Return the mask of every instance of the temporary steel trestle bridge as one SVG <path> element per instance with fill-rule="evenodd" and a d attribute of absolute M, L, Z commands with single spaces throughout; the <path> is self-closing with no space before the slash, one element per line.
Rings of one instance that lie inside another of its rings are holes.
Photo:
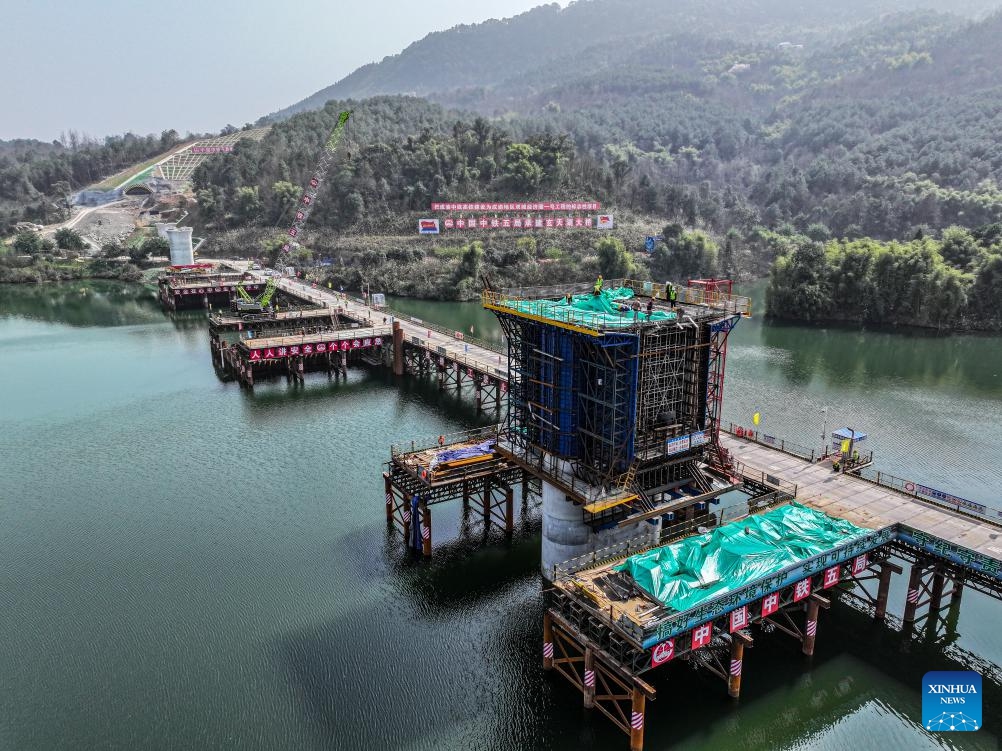
<path fill-rule="evenodd" d="M 908 634 L 942 640 L 944 658 L 959 667 L 975 664 L 987 680 L 1002 682 L 1002 668 L 952 645 L 963 591 L 970 588 L 1002 601 L 1002 510 L 982 509 L 974 515 L 829 469 L 765 444 L 720 431 L 727 332 L 749 310 L 747 301 L 708 283 L 678 288 L 677 325 L 649 326 L 642 320 L 609 332 L 584 316 L 556 323 L 519 304 L 542 296 L 557 300 L 573 289 L 485 291 L 484 305 L 498 314 L 508 339 L 505 353 L 462 340 L 459 334 L 400 316 L 388 317 L 356 300 L 283 278 L 278 289 L 312 309 L 303 318 L 316 321 L 308 344 L 336 343 L 340 354 L 343 341 L 381 340 L 370 352 L 397 374 L 435 374 L 441 387 L 473 386 L 479 408 L 495 408 L 500 424 L 481 430 L 394 445 L 384 473 L 386 519 L 411 546 L 431 556 L 431 507 L 459 498 L 483 516 L 484 528 L 512 532 L 516 489 L 524 501 L 544 482 L 558 487 L 604 530 L 637 517 L 662 520 L 656 539 L 628 539 L 552 568 L 543 626 L 542 667 L 560 673 L 582 694 L 584 706 L 598 710 L 629 736 L 632 751 L 642 749 L 649 702 L 657 696 L 654 670 L 682 660 L 725 681 L 728 695 L 738 699 L 745 670 L 745 651 L 761 634 L 778 632 L 794 640 L 804 655 L 813 655 L 822 611 L 837 599 Z M 749 515 L 794 501 L 869 530 L 866 534 L 678 613 L 633 586 L 598 597 L 588 583 L 609 575 L 613 566 L 643 549 L 711 530 L 722 522 L 708 505 L 720 487 L 740 487 L 749 495 Z M 285 346 L 297 334 L 286 318 L 252 321 L 213 316 L 218 338 L 254 324 L 254 335 L 228 344 L 227 349 L 245 353 L 250 372 L 269 372 L 249 353 Z M 887 613 L 891 581 L 909 567 L 902 619 Z M 624 281 L 639 296 L 669 310 L 663 286 Z M 616 359 L 626 353 L 637 362 L 634 373 Z M 175 288 L 167 284 L 164 305 L 172 310 Z M 678 483 L 688 481 L 690 496 L 678 497 Z M 633 379 L 639 394 L 630 395 L 622 380 Z M 337 329 L 319 323 L 335 311 Z M 560 358 L 581 364 L 569 373 Z M 713 483 L 712 489 L 698 487 L 697 476 Z"/>

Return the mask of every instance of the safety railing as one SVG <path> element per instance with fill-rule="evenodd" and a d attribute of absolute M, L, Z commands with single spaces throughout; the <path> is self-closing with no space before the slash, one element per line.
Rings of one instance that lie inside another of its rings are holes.
<path fill-rule="evenodd" d="M 441 357 L 453 362 L 461 363 L 475 370 L 506 381 L 508 377 L 508 372 L 505 368 L 501 355 L 494 353 L 488 353 L 487 357 L 467 354 L 461 354 L 446 347 L 433 340 L 429 340 L 423 337 L 413 335 L 409 337 L 411 344 L 422 346 L 436 358 Z"/>
<path fill-rule="evenodd" d="M 550 298 L 563 297 L 556 294 L 546 294 L 539 297 L 524 298 L 486 289 L 482 294 L 482 302 L 485 307 L 507 310 L 517 314 L 542 317 L 557 323 L 561 323 L 598 333 L 608 329 L 621 330 L 628 330 L 633 321 L 627 318 L 620 322 L 611 322 L 608 314 L 580 310 L 568 306 L 554 307 L 545 307 L 546 302 L 551 302 Z M 544 288 L 547 293 L 551 290 Z M 572 291 L 565 287 L 565 291 Z"/>
<path fill-rule="evenodd" d="M 650 527 L 650 531 L 638 536 L 614 544 L 590 553 L 553 565 L 553 581 L 569 577 L 580 571 L 605 565 L 632 555 L 658 547 L 661 543 L 653 527 Z"/>
<path fill-rule="evenodd" d="M 239 340 L 236 344 L 241 347 L 248 349 L 261 349 L 286 346 L 292 344 L 336 343 L 357 339 L 381 339 L 380 344 L 387 342 L 391 334 L 389 327 L 368 327 L 336 330 L 329 330 L 313 333 L 303 333 L 301 329 L 293 331 L 290 335 L 283 336 L 281 332 L 269 331 L 266 337 Z M 301 341 L 291 341 L 297 339 Z"/>
<path fill-rule="evenodd" d="M 404 322 L 408 322 L 413 324 L 439 333 L 455 341 L 476 346 L 498 354 L 506 354 L 507 350 L 501 344 L 485 340 L 430 321 L 406 314 L 389 307 L 378 308 L 378 312 Z M 362 300 L 357 301 L 363 304 Z"/>
<path fill-rule="evenodd" d="M 607 488 L 598 487 L 576 476 L 570 464 L 565 460 L 559 459 L 552 454 L 537 449 L 520 438 L 513 440 L 510 433 L 501 433 L 498 438 L 498 447 L 518 458 L 521 462 L 534 468 L 537 473 L 544 475 L 554 483 L 577 496 L 586 504 L 608 497 L 610 491 L 615 487 L 614 478 L 610 478 L 610 484 Z"/>
<path fill-rule="evenodd" d="M 997 525 L 1002 525 L 1002 508 L 992 506 L 960 497 L 916 482 L 870 468 L 863 468 L 852 473 L 866 481 L 947 509 L 974 516 Z"/>
<path fill-rule="evenodd" d="M 765 445 L 796 457 L 804 459 L 813 463 L 821 454 L 820 450 L 791 441 L 781 437 L 777 437 L 752 429 L 746 429 L 731 422 L 726 426 L 721 426 L 722 430 L 736 437 Z"/>
<path fill-rule="evenodd" d="M 639 326 L 648 323 L 640 310 L 633 321 L 628 318 L 611 323 L 607 314 L 584 311 L 563 307 L 557 309 L 532 307 L 544 301 L 557 302 L 568 294 L 576 295 L 589 293 L 594 288 L 586 284 L 579 283 L 536 287 L 511 287 L 500 290 L 483 290 L 482 301 L 486 307 L 509 309 L 517 313 L 532 315 L 541 315 L 553 320 L 598 331 L 627 328 L 632 324 Z M 675 284 L 678 305 L 697 306 L 747 317 L 751 315 L 751 300 L 744 296 L 726 294 L 698 287 L 686 287 Z M 604 288 L 609 289 L 623 287 L 631 289 L 635 294 L 667 301 L 666 285 L 657 283 L 623 279 L 613 279 L 604 282 Z"/>
<path fill-rule="evenodd" d="M 740 460 L 733 461 L 733 471 L 740 477 L 760 485 L 773 488 L 777 490 L 782 491 L 792 497 L 796 497 L 798 490 L 798 485 L 766 472 L 753 467 L 750 467 Z"/>
<path fill-rule="evenodd" d="M 728 294 L 699 287 L 691 287 L 676 283 L 672 283 L 676 290 L 678 304 L 701 306 L 747 317 L 751 316 L 751 300 L 747 296 Z M 654 282 L 623 279 L 609 282 L 609 286 L 622 286 L 631 288 L 635 294 L 651 297 L 658 299 L 667 300 L 666 290 L 668 285 Z"/>
<path fill-rule="evenodd" d="M 497 439 L 498 425 L 492 425 L 486 427 L 465 431 L 456 432 L 434 436 L 426 436 L 391 444 L 391 457 L 396 457 L 401 455 L 438 447 L 443 447 L 461 443 L 480 443 L 489 439 Z"/>

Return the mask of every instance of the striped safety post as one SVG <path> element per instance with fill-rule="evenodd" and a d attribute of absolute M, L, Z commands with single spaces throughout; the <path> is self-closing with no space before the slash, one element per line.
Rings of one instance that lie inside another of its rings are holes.
<path fill-rule="evenodd" d="M 818 600 L 812 596 L 807 603 L 806 623 L 803 641 L 802 653 L 808 656 L 813 655 L 817 630 L 817 621 L 820 607 Z"/>
<path fill-rule="evenodd" d="M 549 611 L 545 611 L 543 621 L 543 666 L 544 670 L 550 670 L 553 666 L 554 649 L 553 640 L 552 618 Z"/>

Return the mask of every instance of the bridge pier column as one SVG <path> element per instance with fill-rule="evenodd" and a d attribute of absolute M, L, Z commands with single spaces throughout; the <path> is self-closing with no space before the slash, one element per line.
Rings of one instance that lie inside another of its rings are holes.
<path fill-rule="evenodd" d="M 547 671 L 553 669 L 553 657 L 554 651 L 553 638 L 552 619 L 549 610 L 545 610 L 543 620 L 543 669 Z"/>
<path fill-rule="evenodd" d="M 737 632 L 732 635 L 730 661 L 730 666 L 728 678 L 728 695 L 732 698 L 737 699 L 740 695 L 742 670 L 743 664 L 743 654 L 745 646 L 751 642 L 750 637 L 746 636 L 741 632 Z"/>
<path fill-rule="evenodd" d="M 341 371 L 343 376 L 347 379 L 347 352 L 343 351 L 341 353 Z"/>
<path fill-rule="evenodd" d="M 820 603 L 816 598 L 812 597 L 807 601 L 806 614 L 806 619 L 802 649 L 803 654 L 807 656 L 813 656 L 815 644 Z"/>
<path fill-rule="evenodd" d="M 936 568 L 933 573 L 929 606 L 930 622 L 934 621 L 941 609 L 942 605 L 942 600 L 946 577 L 942 571 Z"/>
<path fill-rule="evenodd" d="M 922 576 L 925 566 L 921 561 L 917 561 L 911 565 L 908 588 L 906 598 L 906 602 L 902 619 L 904 624 L 910 625 L 914 623 L 916 616 L 916 612 L 919 601 Z"/>
<path fill-rule="evenodd" d="M 514 530 L 513 489 L 509 485 L 506 489 L 505 506 L 505 512 L 506 534 L 511 535 Z"/>
<path fill-rule="evenodd" d="M 895 570 L 886 563 L 882 563 L 879 568 L 879 580 L 874 619 L 880 621 L 885 620 L 891 577 Z"/>
<path fill-rule="evenodd" d="M 638 687 L 634 686 L 632 693 L 632 707 L 630 741 L 630 751 L 642 751 L 644 740 L 645 704 L 646 696 Z"/>
<path fill-rule="evenodd" d="M 590 709 L 594 707 L 595 687 L 594 652 L 591 647 L 585 647 L 584 664 L 583 704 L 586 709 Z"/>
<path fill-rule="evenodd" d="M 482 412 L 482 389 L 478 382 L 475 391 L 475 399 L 476 411 L 478 415 Z"/>
<path fill-rule="evenodd" d="M 387 522 L 391 524 L 393 523 L 394 511 L 394 495 L 391 481 L 388 473 L 384 473 L 385 506 Z"/>
<path fill-rule="evenodd" d="M 431 558 L 431 511 L 426 501 L 421 501 L 422 527 L 422 551 L 425 558 Z"/>
<path fill-rule="evenodd" d="M 404 375 L 404 363 L 403 346 L 404 334 L 399 321 L 394 320 L 392 326 L 393 369 L 394 375 L 399 376 Z"/>
<path fill-rule="evenodd" d="M 409 494 L 405 492 L 403 495 L 403 538 L 406 548 L 411 546 L 410 532 L 411 524 L 411 498 Z"/>

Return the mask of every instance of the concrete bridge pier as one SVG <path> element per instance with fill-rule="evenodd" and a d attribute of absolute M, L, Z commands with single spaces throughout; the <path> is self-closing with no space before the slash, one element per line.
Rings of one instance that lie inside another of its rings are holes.
<path fill-rule="evenodd" d="M 615 544 L 642 537 L 649 538 L 642 544 L 651 544 L 656 541 L 660 531 L 660 518 L 655 525 L 644 521 L 634 525 L 596 531 L 585 523 L 582 507 L 570 500 L 562 490 L 552 484 L 542 481 L 542 536 L 541 569 L 543 577 L 552 582 L 555 566 L 571 559 L 590 554 Z"/>

